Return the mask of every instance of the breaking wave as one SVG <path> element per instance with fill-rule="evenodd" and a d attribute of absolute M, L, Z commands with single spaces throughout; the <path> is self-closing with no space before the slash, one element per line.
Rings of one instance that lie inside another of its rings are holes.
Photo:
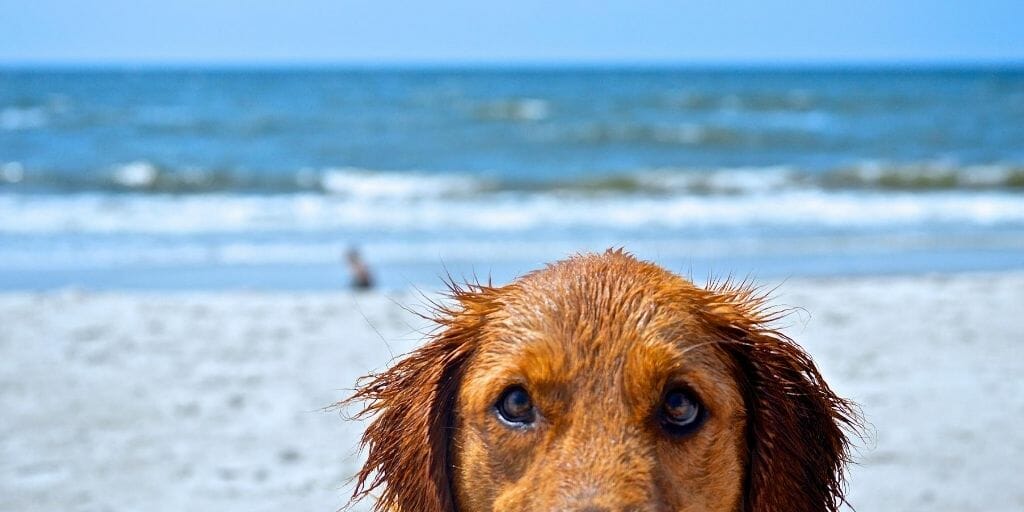
<path fill-rule="evenodd" d="M 0 194 L 0 233 L 124 233 L 289 232 L 391 232 L 395 233 L 508 232 L 575 230 L 658 230 L 851 228 L 856 229 L 941 225 L 1024 225 L 1024 201 L 1019 194 L 996 192 L 918 194 L 905 192 L 887 193 L 832 192 L 820 190 L 795 190 L 775 194 L 634 196 L 620 195 L 501 194 L 490 196 L 440 197 L 409 200 L 398 197 L 342 196 L 308 193 L 266 195 L 238 194 L 200 194 L 180 196 L 140 194 Z"/>
<path fill-rule="evenodd" d="M 914 192 L 952 191 L 1024 191 L 1024 165 L 1009 164 L 959 165 L 937 162 L 898 164 L 872 162 L 820 171 L 812 171 L 786 166 L 719 168 L 658 168 L 539 179 L 498 178 L 497 173 L 484 175 L 457 172 L 383 171 L 349 167 L 318 169 L 305 168 L 289 173 L 261 173 L 188 167 L 171 169 L 141 159 L 89 173 L 32 169 L 19 162 L 0 163 L 0 192 L 117 192 L 175 194 L 228 193 L 313 193 L 360 199 L 417 199 L 485 196 L 504 193 L 576 195 L 647 195 L 651 196 L 756 194 L 785 191 L 891 191 Z"/>

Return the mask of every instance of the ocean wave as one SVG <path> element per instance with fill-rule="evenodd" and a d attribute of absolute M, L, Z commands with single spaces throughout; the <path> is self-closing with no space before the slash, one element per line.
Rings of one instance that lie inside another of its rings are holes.
<path fill-rule="evenodd" d="M 595 122 L 580 126 L 562 129 L 554 133 L 552 138 L 569 142 L 601 145 L 626 143 L 631 144 L 642 143 L 661 145 L 730 145 L 739 142 L 741 135 L 739 131 L 727 128 L 721 128 L 690 123 L 685 123 L 670 125 L 656 125 L 632 123 L 620 123 Z"/>
<path fill-rule="evenodd" d="M 720 149 L 729 148 L 760 148 L 781 146 L 789 148 L 814 148 L 822 144 L 817 127 L 822 120 L 792 122 L 777 122 L 775 127 L 749 127 L 735 126 L 728 123 L 632 123 L 619 121 L 613 122 L 593 122 L 581 125 L 548 129 L 546 135 L 550 140 L 562 143 L 602 146 L 615 144 L 669 146 L 685 146 Z"/>
<path fill-rule="evenodd" d="M 159 171 L 157 167 L 150 162 L 142 161 L 138 161 L 118 166 L 113 173 L 112 178 L 115 183 L 131 188 L 145 188 L 152 187 L 159 175 Z"/>
<path fill-rule="evenodd" d="M 959 166 L 952 164 L 938 162 L 895 165 L 879 163 L 866 163 L 853 167 L 841 168 L 820 176 L 817 181 L 823 188 L 836 189 L 932 190 L 983 189 L 1024 189 L 1024 166 L 1008 165 L 983 165 Z"/>
<path fill-rule="evenodd" d="M 699 170 L 689 169 L 664 169 L 631 175 L 637 180 L 659 189 L 664 193 L 730 194 L 753 194 L 794 190 L 908 192 L 968 191 L 1002 190 L 1007 191 L 1024 191 L 1024 165 L 996 164 L 962 166 L 939 162 L 923 162 L 904 164 L 876 162 L 864 162 L 857 165 L 813 172 L 787 166 L 755 167 Z"/>
<path fill-rule="evenodd" d="M 14 131 L 41 128 L 48 124 L 49 118 L 46 108 L 41 107 L 8 107 L 0 110 L 0 130 Z"/>
<path fill-rule="evenodd" d="M 806 90 L 796 89 L 779 92 L 758 92 L 722 94 L 705 91 L 683 91 L 669 94 L 664 97 L 663 101 L 665 105 L 685 110 L 696 111 L 737 110 L 764 111 L 803 111 L 812 110 L 823 103 L 822 99 Z"/>
<path fill-rule="evenodd" d="M 259 136 L 282 132 L 288 128 L 289 121 L 286 117 L 269 113 L 252 112 L 240 113 L 235 117 L 228 119 L 220 118 L 209 113 L 195 111 L 179 106 L 157 106 L 152 105 L 138 107 L 131 111 L 125 113 L 128 117 L 125 122 L 132 124 L 141 134 L 155 134 L 215 136 Z M 109 123 L 110 119 L 96 119 L 102 123 Z"/>
<path fill-rule="evenodd" d="M 6 163 L 0 164 L 0 183 L 6 183 L 15 184 L 21 182 L 24 177 L 24 166 L 19 162 L 8 162 Z"/>
<path fill-rule="evenodd" d="M 719 92 L 693 89 L 674 91 L 660 94 L 656 103 L 659 107 L 697 113 L 720 112 L 777 113 L 824 112 L 848 114 L 862 113 L 868 111 L 890 111 L 914 108 L 926 100 L 914 96 L 893 91 L 882 92 L 874 91 L 858 94 L 829 94 L 823 91 L 814 91 L 802 88 L 784 90 L 760 91 Z"/>
<path fill-rule="evenodd" d="M 146 160 L 138 160 L 109 167 L 95 173 L 51 172 L 28 168 L 19 162 L 0 163 L 0 190 L 67 193 L 72 192 L 119 192 L 173 194 L 217 193 L 253 193 L 270 194 L 315 193 L 356 200 L 408 200 L 478 197 L 500 194 L 555 194 L 559 196 L 630 195 L 656 196 L 761 194 L 789 191 L 869 191 L 892 192 L 978 191 L 1024 191 L 1024 165 L 1006 163 L 998 164 L 958 165 L 942 161 L 907 163 L 867 162 L 833 169 L 811 170 L 788 166 L 717 168 L 652 168 L 623 172 L 600 172 L 568 178 L 501 177 L 495 173 L 405 171 L 385 171 L 351 167 L 307 168 L 285 173 L 255 173 L 229 169 L 167 168 Z"/>
<path fill-rule="evenodd" d="M 486 120 L 519 121 L 539 121 L 545 119 L 549 116 L 551 107 L 549 102 L 541 99 L 533 98 L 519 98 L 494 101 L 482 104 L 474 109 L 475 118 Z"/>
<path fill-rule="evenodd" d="M 570 179 L 552 179 L 541 181 L 478 181 L 475 185 L 465 176 L 459 188 L 449 187 L 452 196 L 509 192 L 588 196 L 603 195 L 700 196 L 762 194 L 795 191 L 935 192 L 944 191 L 1024 191 L 1024 166 L 1007 164 L 955 166 L 939 163 L 889 164 L 866 162 L 860 165 L 821 171 L 810 171 L 788 166 L 737 167 L 731 168 L 655 168 L 623 173 L 603 173 Z"/>
<path fill-rule="evenodd" d="M 454 231 L 499 233 L 556 230 L 682 230 L 795 228 L 876 228 L 946 224 L 987 226 L 1024 224 L 1024 202 L 1020 195 L 1002 192 L 885 193 L 831 192 L 820 190 L 796 190 L 767 194 L 727 195 L 668 195 L 664 196 L 523 194 L 485 196 L 422 198 L 418 200 L 355 198 L 308 193 L 263 195 L 208 194 L 200 195 L 90 194 L 54 195 L 0 194 L 0 233 L 207 233 L 230 232 L 336 232 L 445 233 Z"/>
<path fill-rule="evenodd" d="M 0 106 L 0 130 L 12 131 L 29 130 L 43 128 L 50 124 L 53 117 L 67 112 L 70 108 L 71 101 L 67 96 L 59 94 L 51 94 L 35 100 L 22 100 L 6 106 Z"/>
<path fill-rule="evenodd" d="M 78 184 L 84 187 L 95 187 L 102 190 L 124 190 L 159 193 L 186 193 L 209 192 L 232 190 L 253 190 L 282 186 L 276 179 L 263 184 L 264 179 L 259 177 L 239 178 L 229 171 L 206 170 L 194 167 L 187 167 L 173 170 L 162 167 L 145 160 L 140 160 L 114 166 L 103 173 L 95 181 Z"/>
<path fill-rule="evenodd" d="M 429 198 L 469 194 L 484 188 L 485 181 L 467 175 L 447 174 L 429 174 L 418 172 L 385 172 L 354 168 L 332 168 L 322 172 L 308 171 L 305 179 L 300 179 L 300 183 L 318 184 L 323 191 L 331 194 L 369 199 L 396 198 L 402 199 Z"/>

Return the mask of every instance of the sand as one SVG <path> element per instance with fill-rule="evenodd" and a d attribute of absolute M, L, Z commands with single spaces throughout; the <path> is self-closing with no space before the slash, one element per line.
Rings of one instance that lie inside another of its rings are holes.
<path fill-rule="evenodd" d="M 400 307 L 423 303 L 415 294 L 281 293 L 230 292 L 202 293 L 87 292 L 0 293 L 0 510 L 122 511 L 279 510 L 333 511 L 346 502 L 345 480 L 358 466 L 354 447 L 362 426 L 321 409 L 344 396 L 358 375 L 384 366 L 393 356 L 414 347 L 429 324 Z M 1024 511 L 1024 341 L 1019 328 L 1024 312 L 1024 273 L 791 280 L 780 287 L 777 302 L 805 308 L 789 319 L 785 331 L 809 349 L 836 390 L 860 402 L 873 428 L 871 439 L 860 444 L 850 486 L 852 503 L 861 511 Z"/>

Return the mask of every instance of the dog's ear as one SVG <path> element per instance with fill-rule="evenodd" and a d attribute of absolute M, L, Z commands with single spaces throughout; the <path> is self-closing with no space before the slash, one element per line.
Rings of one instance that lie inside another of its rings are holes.
<path fill-rule="evenodd" d="M 354 395 L 339 404 L 343 407 L 357 403 L 364 404 L 356 418 L 373 417 L 361 439 L 360 448 L 367 450 L 367 459 L 355 478 L 355 487 L 350 505 L 379 491 L 374 511 L 451 512 L 455 511 L 450 476 L 449 443 L 455 397 L 465 364 L 474 351 L 481 327 L 494 303 L 492 299 L 498 289 L 479 285 L 462 288 L 450 285 L 455 306 L 435 305 L 433 319 L 441 328 L 425 345 L 407 355 L 386 371 L 361 378 Z"/>
<path fill-rule="evenodd" d="M 764 311 L 765 297 L 756 293 L 748 286 L 726 283 L 713 288 L 703 308 L 704 318 L 708 325 L 727 341 L 721 345 L 736 363 L 739 382 L 744 395 L 748 421 L 747 430 L 748 465 L 745 486 L 745 511 L 750 512 L 806 512 L 837 511 L 845 502 L 845 466 L 850 462 L 848 434 L 858 433 L 860 422 L 858 409 L 853 403 L 839 397 L 831 390 L 808 354 L 792 340 L 767 326 L 782 315 Z"/>

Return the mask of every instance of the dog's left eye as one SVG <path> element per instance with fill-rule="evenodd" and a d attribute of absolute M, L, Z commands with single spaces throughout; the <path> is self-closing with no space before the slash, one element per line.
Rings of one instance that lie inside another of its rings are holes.
<path fill-rule="evenodd" d="M 518 386 L 514 386 L 505 390 L 499 399 L 495 406 L 498 414 L 502 420 L 515 426 L 525 426 L 533 423 L 536 418 L 536 412 L 529 394 L 522 388 Z"/>

